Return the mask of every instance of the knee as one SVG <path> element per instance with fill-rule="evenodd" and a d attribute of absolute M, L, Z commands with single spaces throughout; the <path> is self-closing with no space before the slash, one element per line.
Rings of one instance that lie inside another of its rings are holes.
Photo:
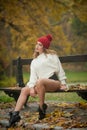
<path fill-rule="evenodd" d="M 40 88 L 45 85 L 44 83 L 44 79 L 39 79 L 36 84 L 36 87 L 39 88 Z"/>
<path fill-rule="evenodd" d="M 29 93 L 28 87 L 24 87 L 21 89 L 21 93 L 25 95 L 28 95 Z"/>

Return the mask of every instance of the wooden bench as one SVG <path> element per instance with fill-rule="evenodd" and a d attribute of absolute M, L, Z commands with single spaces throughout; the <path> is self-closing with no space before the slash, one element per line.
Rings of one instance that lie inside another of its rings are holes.
<path fill-rule="evenodd" d="M 11 97 L 13 97 L 15 100 L 16 102 L 18 98 L 21 90 L 21 88 L 25 86 L 23 76 L 23 66 L 26 65 L 30 65 L 30 64 L 32 60 L 33 59 L 23 59 L 20 57 L 12 61 L 12 64 L 16 66 L 16 72 L 17 86 L 13 88 L 11 87 L 6 87 L 8 88 L 0 86 L 0 91 L 3 91 Z M 83 55 L 79 55 L 67 56 L 63 56 L 59 57 L 59 58 L 62 64 L 63 63 L 68 63 L 83 62 L 87 62 L 87 54 Z M 66 92 L 77 92 L 78 94 L 78 95 L 87 100 L 87 88 L 86 90 L 82 89 L 80 90 L 70 90 Z M 66 91 L 62 91 L 58 90 L 57 92 L 64 92 Z"/>

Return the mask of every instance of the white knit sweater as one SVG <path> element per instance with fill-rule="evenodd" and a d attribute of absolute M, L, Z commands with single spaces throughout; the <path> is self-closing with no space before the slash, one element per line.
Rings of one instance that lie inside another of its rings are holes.
<path fill-rule="evenodd" d="M 66 78 L 65 73 L 63 69 L 59 59 L 57 55 L 55 54 L 45 54 L 43 53 L 41 54 L 36 58 L 32 60 L 30 67 L 30 78 L 28 84 L 27 82 L 27 86 L 29 86 L 29 88 L 33 87 L 35 86 L 38 79 L 43 78 L 47 78 L 51 77 L 55 72 L 57 76 L 61 83 L 62 84 L 66 84 L 66 80 L 65 82 Z"/>

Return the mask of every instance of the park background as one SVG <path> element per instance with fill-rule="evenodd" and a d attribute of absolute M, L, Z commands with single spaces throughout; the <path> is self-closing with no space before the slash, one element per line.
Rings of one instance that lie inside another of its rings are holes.
<path fill-rule="evenodd" d="M 53 40 L 51 45 L 51 49 L 53 49 L 57 51 L 58 56 L 77 55 L 87 54 L 87 0 L 0 0 L 0 87 L 13 87 L 17 85 L 15 76 L 16 74 L 15 67 L 12 66 L 12 60 L 19 57 L 24 58 L 32 58 L 33 50 L 34 52 L 34 47 L 37 41 L 37 38 L 43 35 L 52 34 Z M 48 104 L 49 110 L 53 107 L 53 111 L 48 111 L 51 112 L 46 121 L 46 123 L 51 124 L 50 128 L 52 129 L 56 126 L 61 126 L 65 128 L 82 128 L 85 130 L 87 129 L 87 101 L 83 99 L 74 92 L 70 93 L 62 92 L 64 93 L 46 93 L 46 101 Z M 87 63 L 73 63 L 63 64 L 64 69 L 67 75 L 68 83 L 76 83 L 87 84 Z M 29 109 L 22 109 L 26 111 L 22 113 L 22 118 L 25 120 L 18 124 L 16 128 L 18 130 L 23 130 L 29 129 L 31 130 L 30 123 L 32 124 L 37 123 L 37 114 L 36 110 L 31 113 L 30 108 L 34 108 L 31 104 L 35 105 L 35 109 L 36 108 L 38 97 L 34 98 L 30 97 L 27 103 L 29 105 Z M 10 97 L 3 92 L 0 91 L 0 129 L 2 129 L 1 122 L 4 124 L 6 123 L 6 119 L 8 119 L 8 112 L 14 108 L 16 103 L 13 98 Z M 24 78 L 25 84 L 29 79 L 29 66 L 23 66 Z M 14 130 L 14 128 L 8 130 Z M 44 123 L 45 120 L 41 122 Z"/>
<path fill-rule="evenodd" d="M 45 1 L 39 0 L 0 0 L 0 86 L 4 87 L 17 85 L 16 84 L 15 73 L 15 68 L 13 68 L 12 64 L 12 60 L 17 58 L 20 56 L 23 58 L 32 58 L 32 56 L 36 42 L 38 37 L 49 34 L 52 34 L 53 38 L 52 44 L 50 49 L 53 49 L 57 51 L 58 56 L 75 55 L 83 54 L 87 54 L 87 1 L 85 0 L 43 0 Z M 69 63 L 71 64 L 65 64 L 63 65 L 67 76 L 68 78 L 68 82 L 87 82 L 87 63 L 83 64 L 84 63 L 77 63 L 73 64 Z M 29 66 L 25 66 L 23 69 L 24 73 L 24 77 L 25 83 L 28 81 L 29 77 Z"/>

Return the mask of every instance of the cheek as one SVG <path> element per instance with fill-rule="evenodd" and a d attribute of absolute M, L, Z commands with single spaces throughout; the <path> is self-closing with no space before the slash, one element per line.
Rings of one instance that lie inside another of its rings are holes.
<path fill-rule="evenodd" d="M 43 47 L 40 47 L 40 50 L 43 51 L 44 50 Z"/>

